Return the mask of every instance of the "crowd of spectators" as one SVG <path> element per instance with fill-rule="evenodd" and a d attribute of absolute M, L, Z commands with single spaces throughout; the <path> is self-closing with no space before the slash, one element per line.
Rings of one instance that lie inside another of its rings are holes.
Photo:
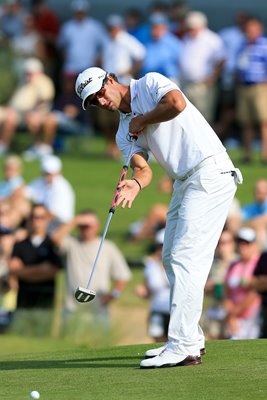
<path fill-rule="evenodd" d="M 61 159 L 54 155 L 58 134 L 76 135 L 83 131 L 100 130 L 107 142 L 107 155 L 116 159 L 120 157 L 114 138 L 118 123 L 118 115 L 101 110 L 83 112 L 74 90 L 74 85 L 77 75 L 86 68 L 98 65 L 118 77 L 119 81 L 128 84 L 130 80 L 151 71 L 161 73 L 177 83 L 189 99 L 202 113 L 225 143 L 232 137 L 240 141 L 243 163 L 252 163 L 254 139 L 261 139 L 261 163 L 267 164 L 267 40 L 261 20 L 242 11 L 237 12 L 233 25 L 216 32 L 210 29 L 207 17 L 203 12 L 192 10 L 184 1 L 176 1 L 168 5 L 163 2 L 153 2 L 145 17 L 138 8 L 129 9 L 123 14 L 115 13 L 108 16 L 104 23 L 93 17 L 94 9 L 87 0 L 74 0 L 70 2 L 69 18 L 62 21 L 45 0 L 31 0 L 27 8 L 20 0 L 8 0 L 2 4 L 0 12 L 0 43 L 12 53 L 13 64 L 9 66 L 16 75 L 16 86 L 7 101 L 0 105 L 0 157 L 5 157 L 0 192 L 0 288 L 3 299 L 0 314 L 0 327 L 14 326 L 19 330 L 38 325 L 43 332 L 50 327 L 58 272 L 65 267 L 64 324 L 75 323 L 76 314 L 81 309 L 73 297 L 73 290 L 88 278 L 88 264 L 92 265 L 99 242 L 100 225 L 97 214 L 92 210 L 81 211 L 76 215 L 76 194 L 63 172 Z M 266 311 L 267 183 L 265 177 L 255 183 L 255 203 L 241 206 L 235 198 L 216 251 L 215 259 L 206 285 L 207 307 L 203 320 L 210 338 L 239 338 L 266 337 L 267 315 Z M 162 237 L 168 208 L 165 204 L 155 203 L 145 218 L 129 227 L 129 236 L 135 240 L 149 239 L 154 244 L 144 262 L 145 283 L 136 288 L 137 295 L 151 300 L 148 332 L 157 342 L 165 339 L 168 322 L 168 305 L 169 288 L 161 263 Z M 101 277 L 95 276 L 97 299 L 90 308 L 99 321 L 108 323 L 108 304 L 123 291 L 131 274 L 123 255 L 111 241 L 105 241 L 101 261 Z M 23 175 L 23 161 L 40 160 L 40 176 L 26 183 Z M 29 146 L 21 154 L 11 155 L 16 134 L 22 130 L 29 135 Z M 163 191 L 172 191 L 172 181 L 165 177 Z M 85 326 L 92 321 L 87 308 L 83 316 Z"/>
<path fill-rule="evenodd" d="M 103 111 L 90 111 L 86 117 L 77 110 L 77 102 L 70 93 L 78 73 L 88 67 L 97 65 L 110 72 L 115 73 L 120 81 L 128 84 L 131 78 L 137 78 L 150 71 L 159 72 L 174 80 L 214 127 L 223 141 L 232 138 L 238 139 L 243 150 L 242 161 L 247 163 L 252 161 L 252 152 L 255 139 L 261 140 L 261 157 L 263 164 L 267 159 L 266 73 L 267 40 L 264 34 L 264 26 L 260 19 L 241 10 L 237 11 L 231 26 L 227 26 L 216 32 L 210 28 L 208 19 L 204 12 L 192 10 L 185 1 L 163 2 L 152 2 L 145 16 L 138 8 L 127 9 L 123 14 L 113 13 L 102 22 L 94 17 L 94 9 L 88 0 L 74 0 L 69 3 L 69 16 L 64 20 L 60 19 L 55 10 L 43 0 L 31 0 L 27 8 L 21 0 L 8 0 L 1 6 L 1 43 L 9 48 L 14 56 L 11 68 L 15 71 L 19 88 L 12 93 L 8 102 L 1 105 L 0 117 L 1 129 L 0 152 L 3 156 L 8 150 L 17 128 L 29 131 L 33 138 L 33 146 L 24 154 L 27 159 L 40 158 L 45 154 L 53 152 L 57 134 L 62 132 L 76 134 L 83 127 L 88 130 L 101 130 L 107 141 L 107 154 L 114 158 L 120 157 L 113 139 L 118 123 L 117 115 Z M 21 97 L 32 99 L 21 105 Z M 26 67 L 27 61 L 31 61 L 31 67 Z M 38 69 L 39 78 L 33 77 Z M 32 94 L 25 96 L 26 89 Z"/>

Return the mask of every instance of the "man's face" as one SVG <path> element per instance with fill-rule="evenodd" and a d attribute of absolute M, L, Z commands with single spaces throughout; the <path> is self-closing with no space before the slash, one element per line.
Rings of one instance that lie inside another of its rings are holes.
<path fill-rule="evenodd" d="M 258 37 L 262 35 L 263 28 L 260 22 L 256 20 L 249 20 L 245 26 L 245 34 L 248 40 L 248 41 L 252 43 L 256 41 Z"/>
<path fill-rule="evenodd" d="M 108 77 L 105 83 L 99 91 L 88 97 L 88 106 L 95 106 L 106 109 L 110 111 L 117 111 L 119 108 L 121 102 L 121 98 L 120 93 L 117 88 L 116 82 L 110 77 Z"/>
<path fill-rule="evenodd" d="M 36 234 L 44 234 L 47 232 L 47 228 L 50 218 L 50 216 L 46 208 L 42 206 L 38 206 L 33 208 L 31 216 L 31 228 L 33 233 Z"/>
<path fill-rule="evenodd" d="M 94 240 L 98 235 L 100 227 L 100 224 L 98 218 L 93 214 L 83 214 L 80 223 L 78 226 L 82 240 L 89 241 Z"/>
<path fill-rule="evenodd" d="M 162 36 L 164 36 L 167 31 L 167 26 L 164 24 L 156 24 L 152 26 L 151 33 L 153 39 L 157 41 L 158 40 L 160 40 Z"/>

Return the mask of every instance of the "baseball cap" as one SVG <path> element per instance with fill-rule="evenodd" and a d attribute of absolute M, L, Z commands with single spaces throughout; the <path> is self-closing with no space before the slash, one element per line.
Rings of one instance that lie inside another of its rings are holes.
<path fill-rule="evenodd" d="M 256 241 L 256 233 L 254 229 L 247 227 L 242 227 L 238 232 L 236 236 L 237 241 L 244 241 L 248 243 L 251 243 Z"/>
<path fill-rule="evenodd" d="M 110 27 L 124 27 L 124 19 L 120 15 L 114 14 L 110 14 L 112 15 L 109 15 L 106 21 L 107 26 Z"/>
<path fill-rule="evenodd" d="M 149 19 L 149 21 L 152 26 L 155 25 L 166 25 L 168 24 L 168 20 L 166 15 L 162 13 L 158 12 L 154 12 L 156 13 L 152 13 Z"/>
<path fill-rule="evenodd" d="M 44 157 L 43 156 L 41 163 L 41 171 L 45 173 L 51 174 L 58 173 L 61 171 L 62 165 L 61 161 L 57 156 L 53 155 L 48 155 Z"/>
<path fill-rule="evenodd" d="M 91 95 L 97 92 L 101 89 L 103 82 L 107 74 L 104 70 L 98 67 L 90 67 L 79 74 L 76 80 L 75 89 L 77 94 L 82 100 L 82 106 L 84 110 L 86 109 L 85 104 L 86 99 Z"/>
<path fill-rule="evenodd" d="M 75 12 L 77 11 L 86 12 L 90 9 L 90 5 L 89 1 L 83 0 L 73 0 L 71 3 L 71 9 Z"/>

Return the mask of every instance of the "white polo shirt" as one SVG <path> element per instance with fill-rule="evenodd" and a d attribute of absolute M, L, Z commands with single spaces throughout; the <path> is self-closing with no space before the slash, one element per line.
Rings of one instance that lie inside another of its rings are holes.
<path fill-rule="evenodd" d="M 134 146 L 133 154 L 139 152 L 147 153 L 151 151 L 158 162 L 173 179 L 179 179 L 206 158 L 227 151 L 211 127 L 201 114 L 187 98 L 183 95 L 186 101 L 186 107 L 179 115 L 170 121 L 148 125 L 138 139 Z M 180 90 L 176 84 L 160 74 L 156 73 L 149 73 L 139 80 L 131 80 L 130 88 L 131 92 L 131 105 L 132 113 L 128 114 L 124 114 L 120 113 L 120 122 L 116 138 L 117 144 L 125 160 L 126 160 L 129 154 L 131 143 L 127 138 L 129 123 L 132 118 L 150 111 L 155 108 L 157 104 L 165 94 L 172 90 Z"/>
<path fill-rule="evenodd" d="M 183 40 L 183 53 L 180 59 L 181 81 L 196 83 L 201 82 L 211 75 L 214 70 L 215 65 L 227 58 L 226 57 L 224 45 L 222 40 L 218 34 L 208 29 L 205 29 L 194 38 L 192 38 L 187 34 Z"/>
<path fill-rule="evenodd" d="M 146 51 L 144 45 L 140 42 L 132 35 L 125 31 L 122 31 L 117 34 L 116 38 L 108 41 L 104 47 L 103 54 L 103 69 L 107 71 L 115 73 L 118 77 L 120 82 L 128 85 L 132 77 L 128 74 L 126 74 L 132 67 L 135 62 L 144 60 L 145 55 Z"/>

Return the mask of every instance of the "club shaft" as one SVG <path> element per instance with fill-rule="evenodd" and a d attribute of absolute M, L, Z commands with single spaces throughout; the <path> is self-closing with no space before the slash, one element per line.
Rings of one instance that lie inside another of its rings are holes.
<path fill-rule="evenodd" d="M 100 244 L 95 261 L 94 262 L 88 283 L 86 287 L 86 289 L 88 289 L 90 285 L 98 260 L 103 244 L 106 236 L 111 219 L 114 213 L 110 212 L 104 230 L 101 240 Z"/>
<path fill-rule="evenodd" d="M 91 283 L 94 273 L 98 260 L 104 241 L 113 215 L 117 206 L 119 188 L 117 187 L 113 198 L 112 205 L 112 206 L 109 211 L 108 219 L 105 226 L 104 230 L 99 247 L 92 269 L 86 288 L 87 289 L 88 289 Z M 129 166 L 135 141 L 137 140 L 135 138 L 132 142 L 126 162 L 126 163 L 123 167 L 119 182 L 119 184 L 121 180 L 125 179 Z"/>

